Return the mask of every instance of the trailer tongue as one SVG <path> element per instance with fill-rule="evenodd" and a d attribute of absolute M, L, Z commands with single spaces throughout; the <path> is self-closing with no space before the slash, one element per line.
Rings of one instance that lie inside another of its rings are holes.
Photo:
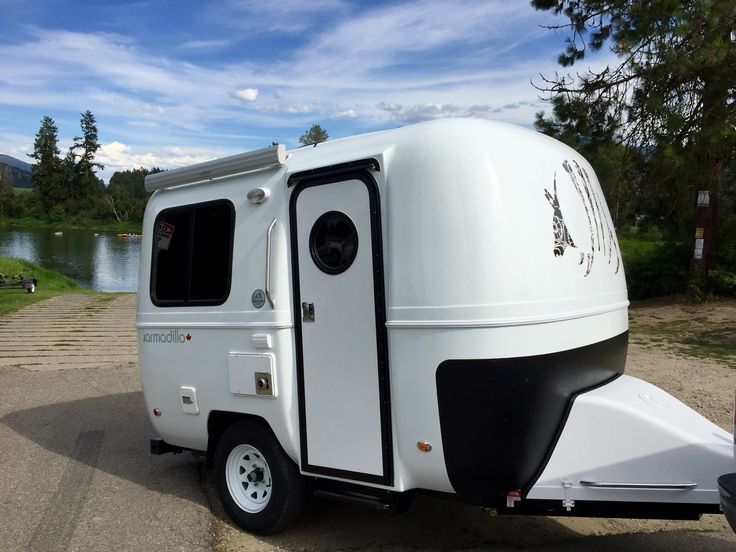
<path fill-rule="evenodd" d="M 718 475 L 733 470 L 733 441 L 731 435 L 662 390 L 646 382 L 624 375 L 610 383 L 579 396 L 575 399 L 559 440 L 544 470 L 526 497 L 530 500 L 556 501 L 570 515 L 595 515 L 635 517 L 697 518 L 701 513 L 719 513 Z"/>

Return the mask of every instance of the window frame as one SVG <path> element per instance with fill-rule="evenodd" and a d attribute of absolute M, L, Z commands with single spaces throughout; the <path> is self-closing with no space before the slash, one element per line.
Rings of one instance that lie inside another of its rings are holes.
<path fill-rule="evenodd" d="M 351 268 L 357 256 L 360 245 L 360 240 L 355 223 L 348 214 L 338 210 L 334 209 L 321 214 L 313 224 L 308 239 L 308 244 L 310 255 L 314 263 L 319 270 L 326 274 L 334 276 L 344 273 Z M 326 220 L 335 215 L 344 220 L 350 228 L 355 240 L 355 246 L 350 257 L 347 261 L 336 267 L 332 267 L 327 264 L 317 252 L 316 243 L 318 224 L 323 225 L 318 229 L 322 229 Z"/>
<path fill-rule="evenodd" d="M 231 199 L 223 198 L 203 202 L 179 205 L 174 206 L 163 209 L 157 213 L 152 230 L 155 234 L 160 219 L 167 215 L 184 213 L 189 212 L 190 220 L 190 226 L 187 239 L 186 256 L 186 272 L 184 276 L 186 292 L 184 299 L 159 299 L 156 294 L 156 289 L 158 262 L 157 258 L 158 252 L 156 246 L 156 235 L 153 236 L 151 248 L 151 265 L 149 287 L 149 293 L 152 303 L 158 307 L 185 307 L 218 306 L 223 304 L 229 299 L 232 283 L 233 257 L 236 221 L 236 211 Z M 196 210 L 211 206 L 226 206 L 229 210 L 231 218 L 231 224 L 229 236 L 230 240 L 227 258 L 227 271 L 225 292 L 221 298 L 213 299 L 191 299 L 192 273 L 196 224 Z"/>

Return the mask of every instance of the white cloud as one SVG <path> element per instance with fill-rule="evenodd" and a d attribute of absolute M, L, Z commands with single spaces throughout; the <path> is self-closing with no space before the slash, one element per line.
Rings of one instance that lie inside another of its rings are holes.
<path fill-rule="evenodd" d="M 182 43 L 178 48 L 182 50 L 198 50 L 196 51 L 223 49 L 231 45 L 232 41 L 225 39 L 220 40 L 193 40 Z"/>
<path fill-rule="evenodd" d="M 528 115 L 529 108 L 538 111 L 544 104 L 538 102 L 524 100 L 497 107 L 490 105 L 432 104 L 434 103 L 405 105 L 385 102 L 377 104 L 378 109 L 389 114 L 391 119 L 406 124 L 441 118 L 466 117 L 505 120 L 514 119 L 514 115 L 509 115 L 509 111 L 526 109 L 524 116 Z"/>
<path fill-rule="evenodd" d="M 235 97 L 244 101 L 251 102 L 256 101 L 258 94 L 258 88 L 246 88 L 236 91 L 234 94 Z"/>
<path fill-rule="evenodd" d="M 273 105 L 260 107 L 258 111 L 265 113 L 292 114 L 304 114 L 309 113 L 313 110 L 311 108 L 305 105 L 295 104 L 283 104 L 279 105 Z"/>
<path fill-rule="evenodd" d="M 324 77 L 331 75 L 343 78 L 347 75 L 360 75 L 368 72 L 390 68 L 420 53 L 432 52 L 438 55 L 450 46 L 462 45 L 465 51 L 474 44 L 491 41 L 501 35 L 510 35 L 527 13 L 512 2 L 467 0 L 452 2 L 439 2 L 431 0 L 419 0 L 412 2 L 376 7 L 366 12 L 355 14 L 328 32 L 318 34 L 309 46 L 303 49 L 299 57 L 301 74 L 306 77 L 310 75 Z"/>
<path fill-rule="evenodd" d="M 33 161 L 27 157 L 27 153 L 33 152 L 33 138 L 16 133 L 6 132 L 0 129 L 0 152 L 25 162 L 31 163 Z"/>
<path fill-rule="evenodd" d="M 261 15 L 269 14 L 281 16 L 288 15 L 302 15 L 306 13 L 315 13 L 340 9 L 347 6 L 343 0 L 320 0 L 318 3 L 313 0 L 281 0 L 278 2 L 264 2 L 261 0 L 230 0 L 228 3 L 231 7 L 244 12 L 255 13 Z"/>
<path fill-rule="evenodd" d="M 261 34 L 265 32 L 285 34 L 295 34 L 306 30 L 315 28 L 313 24 L 325 16 L 333 16 L 337 12 L 342 12 L 351 8 L 344 0 L 281 0 L 277 2 L 269 2 L 261 0 L 228 0 L 221 14 L 210 15 L 211 18 L 229 26 L 235 27 L 240 31 L 247 29 Z"/>
<path fill-rule="evenodd" d="M 348 109 L 343 111 L 339 111 L 332 114 L 332 119 L 354 119 L 358 116 L 354 109 Z"/>
<path fill-rule="evenodd" d="M 98 175 L 106 180 L 116 171 L 130 170 L 142 167 L 148 169 L 155 167 L 166 169 L 174 168 L 208 161 L 218 156 L 209 152 L 193 151 L 189 148 L 175 147 L 164 148 L 152 151 L 140 152 L 135 148 L 118 141 L 114 141 L 101 146 L 95 159 L 106 167 Z"/>
<path fill-rule="evenodd" d="M 166 111 L 164 107 L 157 105 L 144 104 L 143 109 L 144 112 L 154 113 L 158 115 L 165 115 Z"/>
<path fill-rule="evenodd" d="M 332 119 L 346 133 L 445 116 L 492 117 L 529 126 L 541 106 L 529 79 L 554 71 L 556 52 L 526 46 L 525 55 L 513 49 L 539 35 L 535 13 L 529 5 L 502 0 L 414 1 L 381 5 L 350 6 L 346 0 L 286 0 L 276 3 L 249 0 L 230 2 L 222 12 L 235 25 L 246 18 L 251 25 L 262 24 L 265 34 L 269 25 L 306 25 L 310 29 L 268 55 L 243 49 L 247 56 L 229 49 L 226 56 L 199 56 L 189 63 L 121 35 L 31 29 L 29 39 L 0 45 L 0 118 L 4 109 L 27 107 L 39 112 L 35 121 L 12 147 L 30 143 L 41 116 L 47 113 L 56 119 L 62 139 L 79 133 L 78 113 L 90 108 L 97 117 L 101 139 L 109 146 L 108 165 L 130 168 L 139 164 L 170 166 L 187 151 L 196 158 L 221 156 L 278 141 L 287 143 L 305 124 Z M 241 28 L 230 37 L 206 33 L 173 49 L 176 56 L 201 49 L 225 48 L 241 40 Z M 183 149 L 180 155 L 160 148 L 160 144 L 179 144 Z M 244 109 L 242 102 L 255 102 L 251 109 Z"/>
<path fill-rule="evenodd" d="M 142 167 L 153 167 L 158 160 L 158 156 L 152 153 L 134 154 L 130 147 L 118 141 L 114 141 L 108 144 L 102 144 L 95 159 L 106 166 L 106 170 L 114 170 Z"/>
<path fill-rule="evenodd" d="M 491 107 L 486 105 L 484 106 L 474 106 L 468 107 L 455 104 L 422 104 L 408 105 L 380 103 L 376 106 L 382 110 L 388 112 L 393 120 L 397 120 L 405 123 L 414 123 L 433 119 L 453 117 L 468 117 L 491 118 Z"/>

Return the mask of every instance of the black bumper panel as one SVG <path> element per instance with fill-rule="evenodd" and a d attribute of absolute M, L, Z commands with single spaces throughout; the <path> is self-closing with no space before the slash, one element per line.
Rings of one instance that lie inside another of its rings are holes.
<path fill-rule="evenodd" d="M 526 494 L 543 470 L 560 435 L 575 396 L 606 383 L 624 372 L 628 341 L 628 331 L 616 337 L 584 347 L 544 355 L 498 359 L 468 360 L 448 360 L 440 364 L 436 372 L 438 403 L 445 463 L 453 488 L 462 500 L 486 506 L 505 504 L 506 493 L 520 489 Z"/>
<path fill-rule="evenodd" d="M 719 476 L 718 482 L 721 506 L 727 520 L 732 529 L 736 532 L 736 473 Z"/>

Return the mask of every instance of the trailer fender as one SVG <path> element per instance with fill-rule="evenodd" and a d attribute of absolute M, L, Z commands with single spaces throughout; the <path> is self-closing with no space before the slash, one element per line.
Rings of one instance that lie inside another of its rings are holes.
<path fill-rule="evenodd" d="M 207 466 L 210 470 L 213 464 L 215 453 L 219 440 L 227 429 L 232 425 L 237 422 L 245 420 L 250 420 L 261 426 L 264 431 L 269 432 L 278 442 L 278 438 L 268 422 L 268 421 L 260 416 L 245 413 L 213 410 L 209 415 L 207 425 L 208 434 L 207 453 Z"/>

